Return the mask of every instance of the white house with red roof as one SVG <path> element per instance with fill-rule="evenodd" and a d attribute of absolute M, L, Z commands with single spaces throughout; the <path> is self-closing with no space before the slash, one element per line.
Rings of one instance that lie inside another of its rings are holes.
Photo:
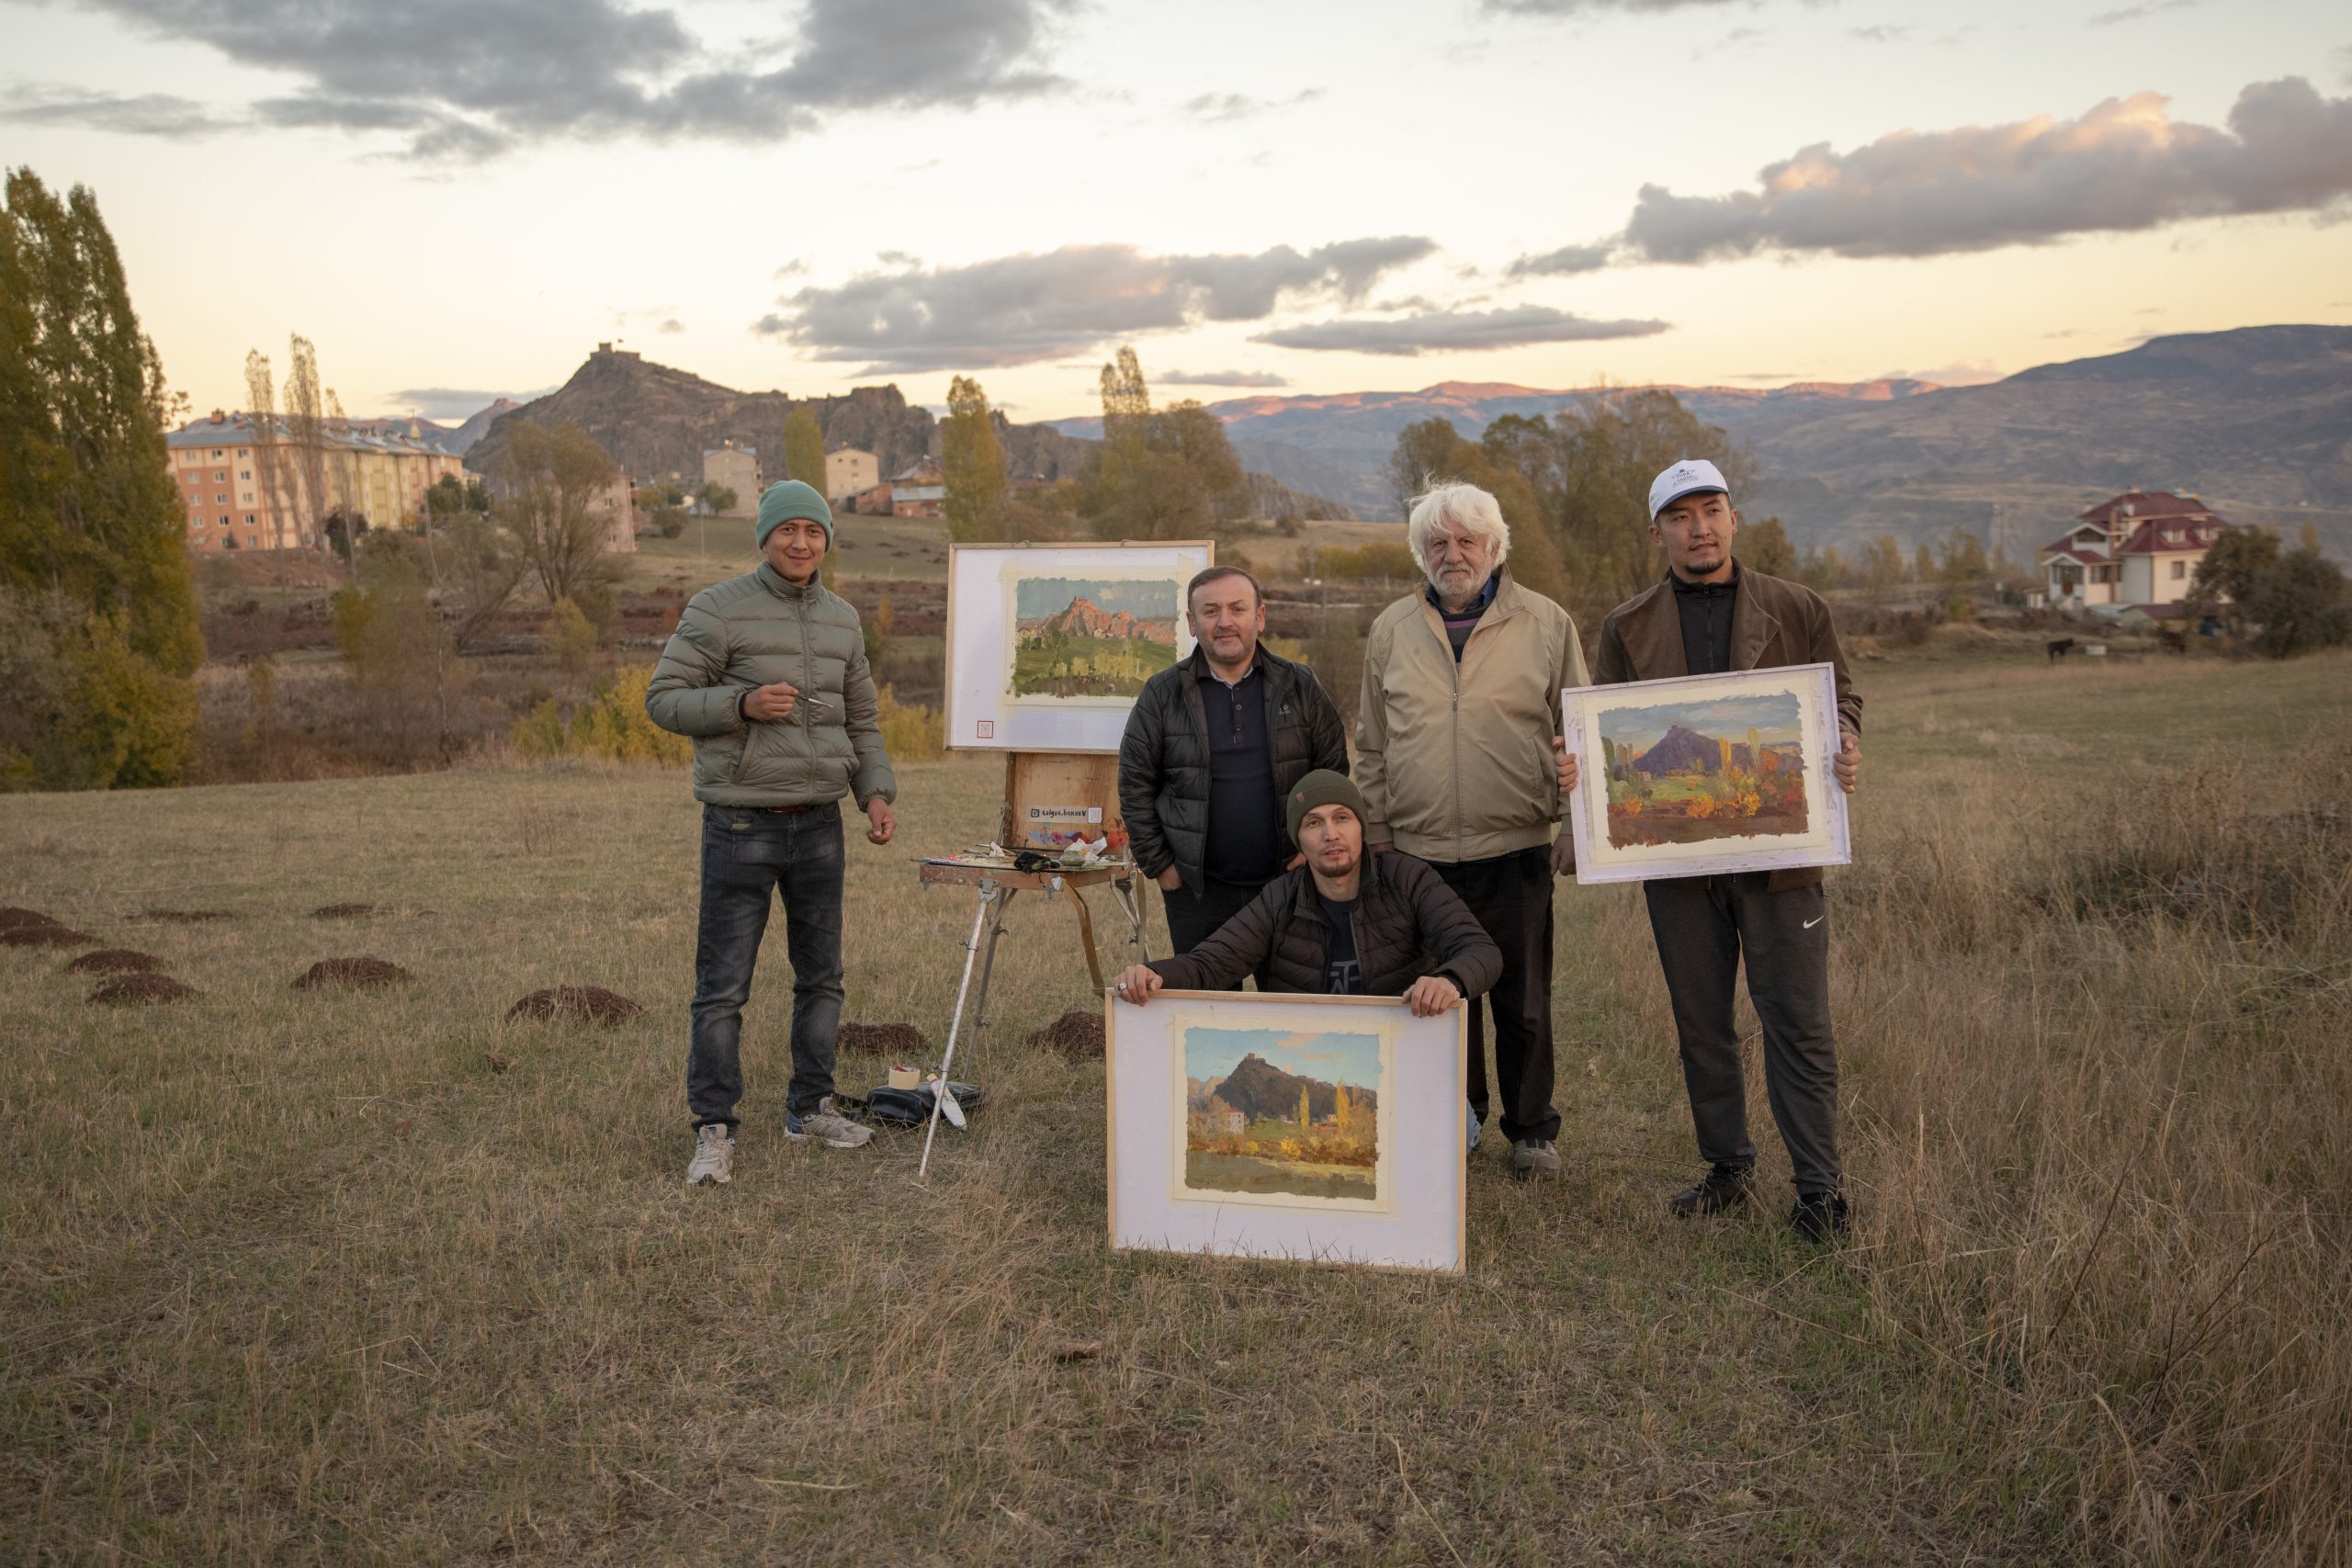
<path fill-rule="evenodd" d="M 2037 560 L 2045 576 L 2046 604 L 2052 609 L 2108 609 L 2112 615 L 2131 606 L 2153 612 L 2187 601 L 2199 561 L 2223 532 L 2234 526 L 2210 511 L 2197 496 L 2134 489 L 2083 512 L 2066 534 L 2043 548 Z"/>

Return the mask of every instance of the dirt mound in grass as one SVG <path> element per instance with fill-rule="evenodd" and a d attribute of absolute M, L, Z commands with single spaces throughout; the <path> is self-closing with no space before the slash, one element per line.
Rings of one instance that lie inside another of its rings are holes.
<path fill-rule="evenodd" d="M 1028 1034 L 1024 1043 L 1052 1049 L 1073 1062 L 1102 1059 L 1106 1053 L 1103 1020 L 1101 1011 L 1072 1008 L 1051 1023 Z"/>
<path fill-rule="evenodd" d="M 0 932 L 27 929 L 59 929 L 62 923 L 46 914 L 22 907 L 0 907 Z"/>
<path fill-rule="evenodd" d="M 39 947 L 93 946 L 98 940 L 89 933 L 60 925 L 19 925 L 0 930 L 0 946 L 17 947 Z"/>
<path fill-rule="evenodd" d="M 129 974 L 144 974 L 157 972 L 165 966 L 164 961 L 155 955 L 136 950 L 119 949 L 102 949 L 81 955 L 64 966 L 67 973 Z"/>
<path fill-rule="evenodd" d="M 367 956 L 329 958 L 317 963 L 292 982 L 293 988 L 309 990 L 337 987 L 371 989 L 409 982 L 413 977 L 406 969 L 384 960 Z"/>
<path fill-rule="evenodd" d="M 311 911 L 311 918 L 322 919 L 350 919 L 365 917 L 374 913 L 377 907 L 370 903 L 332 903 Z"/>
<path fill-rule="evenodd" d="M 88 999 L 93 1004 L 147 1005 L 172 1002 L 194 998 L 199 994 L 194 988 L 173 977 L 158 974 L 124 974 L 101 981 L 92 991 Z"/>
<path fill-rule="evenodd" d="M 138 919 L 143 922 L 179 924 L 202 924 L 234 919 L 230 911 L 209 909 L 188 910 L 166 908 L 153 908 L 141 911 Z"/>
<path fill-rule="evenodd" d="M 505 1015 L 507 1020 L 571 1020 L 612 1024 L 638 1016 L 644 1010 L 640 1005 L 615 992 L 596 987 L 559 986 L 535 991 L 519 999 Z"/>
<path fill-rule="evenodd" d="M 922 1032 L 904 1022 L 880 1023 L 844 1021 L 838 1026 L 837 1043 L 841 1048 L 881 1055 L 898 1065 L 913 1065 L 921 1059 L 927 1048 Z"/>

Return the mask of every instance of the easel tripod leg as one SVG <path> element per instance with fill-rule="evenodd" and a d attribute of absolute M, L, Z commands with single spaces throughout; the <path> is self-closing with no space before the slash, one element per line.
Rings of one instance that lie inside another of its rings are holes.
<path fill-rule="evenodd" d="M 1006 928 L 1005 911 L 1019 888 L 1002 888 L 998 892 L 988 931 L 986 945 L 981 956 L 979 982 L 975 1000 L 972 1048 L 976 1054 L 985 1041 L 988 1026 L 988 1001 L 994 958 L 998 943 Z"/>
<path fill-rule="evenodd" d="M 927 1129 L 922 1157 L 919 1166 L 918 1181 L 923 1179 L 944 1102 L 944 1095 L 969 989 L 983 924 L 989 919 L 996 890 L 993 884 L 982 883 L 973 930 L 967 945 L 967 955 L 940 1075 L 941 1090 L 934 1097 L 934 1106 Z"/>

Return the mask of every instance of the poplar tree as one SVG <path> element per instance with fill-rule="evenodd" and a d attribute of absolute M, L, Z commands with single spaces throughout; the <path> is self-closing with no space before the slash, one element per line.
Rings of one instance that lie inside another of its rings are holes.
<path fill-rule="evenodd" d="M 797 404 L 786 416 L 783 435 L 786 478 L 806 482 L 823 495 L 825 489 L 824 443 L 821 429 L 812 409 L 805 403 Z"/>
<path fill-rule="evenodd" d="M 0 584 L 13 604 L 10 661 L 41 666 L 55 703 L 36 704 L 26 687 L 0 740 L 0 782 L 97 786 L 174 783 L 184 770 L 196 723 L 192 674 L 203 659 L 183 511 L 163 429 L 168 400 L 159 357 L 132 310 L 121 260 L 90 190 L 77 185 L 62 202 L 28 168 L 8 173 L 0 231 Z"/>
<path fill-rule="evenodd" d="M 945 514 L 951 537 L 962 543 L 1001 539 L 1004 509 L 1010 487 L 1005 459 L 985 393 L 978 382 L 959 375 L 952 379 L 948 400 L 950 412 L 943 429 Z"/>

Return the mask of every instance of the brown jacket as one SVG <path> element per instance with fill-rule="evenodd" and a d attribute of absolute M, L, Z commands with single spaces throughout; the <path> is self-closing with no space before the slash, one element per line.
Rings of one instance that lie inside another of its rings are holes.
<path fill-rule="evenodd" d="M 1862 699 L 1853 687 L 1827 604 L 1814 590 L 1741 566 L 1731 628 L 1731 669 L 1738 671 L 1821 663 L 1833 664 L 1841 735 L 1860 736 Z M 1674 589 L 1668 578 L 1615 608 L 1603 619 L 1593 683 L 1600 685 L 1690 675 Z M 1811 886 L 1824 880 L 1823 867 L 1778 869 L 1770 874 L 1770 892 Z"/>
<path fill-rule="evenodd" d="M 1493 602 L 1472 630 L 1458 662 L 1439 614 L 1419 590 L 1395 603 L 1376 618 L 1367 637 L 1353 777 L 1365 800 L 1365 837 L 1422 859 L 1451 863 L 1497 857 L 1554 841 L 1562 812 L 1551 741 L 1559 729 L 1560 692 L 1589 682 L 1575 624 L 1558 604 L 1516 582 L 1504 569 Z"/>

